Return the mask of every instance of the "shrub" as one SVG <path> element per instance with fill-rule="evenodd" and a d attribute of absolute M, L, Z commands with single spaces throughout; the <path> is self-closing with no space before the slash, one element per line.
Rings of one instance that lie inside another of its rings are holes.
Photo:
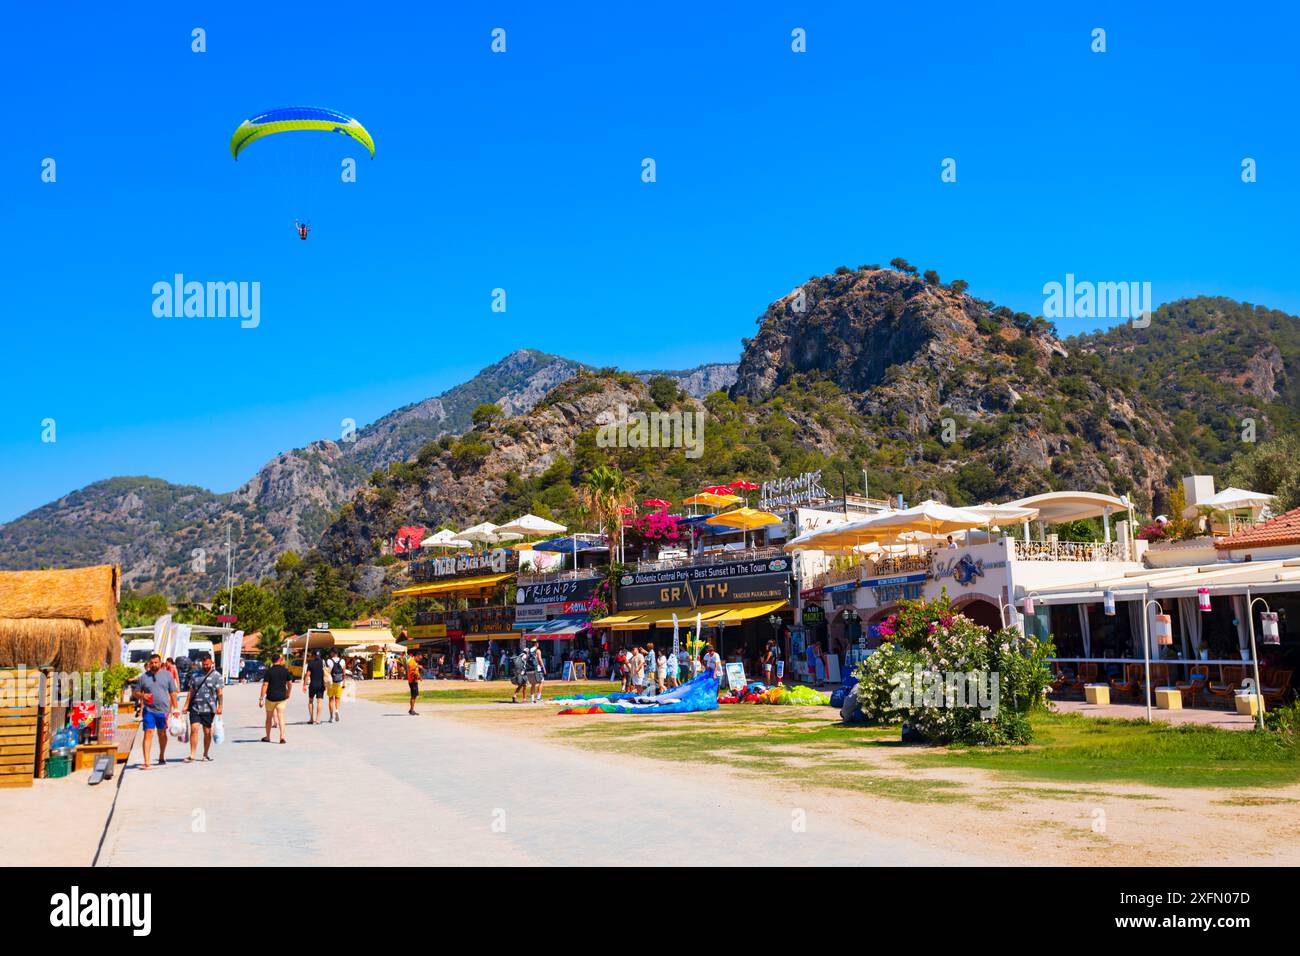
<path fill-rule="evenodd" d="M 1052 644 L 1024 636 L 1017 628 L 1005 628 L 995 634 L 955 611 L 946 595 L 932 601 L 903 601 L 898 612 L 880 626 L 885 643 L 854 671 L 859 680 L 855 691 L 865 717 L 876 722 L 904 721 L 935 744 L 1027 744 L 1033 737 L 1028 713 L 1044 706 L 1051 675 L 1046 660 L 1055 653 Z"/>

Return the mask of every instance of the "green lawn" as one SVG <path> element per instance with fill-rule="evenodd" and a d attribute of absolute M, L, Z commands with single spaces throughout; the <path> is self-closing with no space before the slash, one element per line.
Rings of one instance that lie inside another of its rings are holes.
<path fill-rule="evenodd" d="M 1282 744 L 1276 735 L 1254 731 L 1231 731 L 1197 725 L 1147 725 L 1143 722 L 1089 717 L 1076 714 L 1044 714 L 1033 717 L 1035 743 L 1023 748 L 928 748 L 908 753 L 907 760 L 921 767 L 963 766 L 984 769 L 1035 780 L 1088 783 L 1131 782 L 1160 787 L 1244 787 L 1277 786 L 1300 781 L 1300 749 Z"/>
<path fill-rule="evenodd" d="M 1041 714 L 1034 717 L 1035 742 L 1027 747 L 984 748 L 901 745 L 898 727 L 846 726 L 812 708 L 735 706 L 708 713 L 674 718 L 597 715 L 561 719 L 575 722 L 558 730 L 559 737 L 582 742 L 583 746 L 663 760 L 720 763 L 801 782 L 927 801 L 959 798 L 962 785 L 908 774 L 908 768 L 974 767 L 1016 780 L 1061 783 L 1129 782 L 1159 787 L 1246 788 L 1284 785 L 1300 781 L 1300 750 L 1285 746 L 1272 734 L 1197 726 L 1147 725 L 1141 722 L 1093 718 L 1072 714 Z M 865 759 L 864 749 L 887 750 L 898 759 L 885 764 Z"/>
<path fill-rule="evenodd" d="M 430 703 L 473 703 L 508 702 L 514 689 L 512 685 L 500 684 L 481 686 L 474 681 L 450 681 L 424 682 L 418 700 Z M 611 682 L 568 682 L 551 681 L 543 684 L 543 699 L 549 699 L 581 693 L 607 693 L 620 690 L 622 685 Z M 409 694 L 405 692 L 378 695 L 376 699 L 388 702 L 409 702 Z"/>

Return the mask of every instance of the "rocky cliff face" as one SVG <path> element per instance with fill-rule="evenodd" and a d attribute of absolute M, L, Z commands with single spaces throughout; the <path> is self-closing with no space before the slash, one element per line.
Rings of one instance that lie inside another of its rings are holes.
<path fill-rule="evenodd" d="M 828 382 L 847 393 L 874 443 L 896 450 L 925 492 L 947 499 L 946 478 L 957 477 L 967 492 L 1010 497 L 1064 485 L 1129 493 L 1146 500 L 1164 485 L 1176 441 L 1168 416 L 1137 395 L 1097 377 L 1043 323 L 894 269 L 855 270 L 813 279 L 770 305 L 741 359 L 732 395 L 758 404 L 770 399 L 786 383 L 800 378 Z"/>
<path fill-rule="evenodd" d="M 323 556 L 356 586 L 376 590 L 384 579 L 373 570 L 397 526 L 414 523 L 432 530 L 441 526 L 461 527 L 484 520 L 505 521 L 528 509 L 528 502 L 519 503 L 516 513 L 505 514 L 502 509 L 511 507 L 512 487 L 572 460 L 579 436 L 597 427 L 602 415 L 620 406 L 634 408 L 648 397 L 640 382 L 598 378 L 590 388 L 557 387 L 542 407 L 532 409 L 524 421 L 507 420 L 472 434 L 413 465 L 410 473 L 388 476 L 362 487 L 322 537 L 319 548 Z"/>

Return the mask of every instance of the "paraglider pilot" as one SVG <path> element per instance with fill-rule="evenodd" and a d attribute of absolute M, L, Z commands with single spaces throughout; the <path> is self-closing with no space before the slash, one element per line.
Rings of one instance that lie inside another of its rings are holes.
<path fill-rule="evenodd" d="M 306 223 L 295 220 L 295 228 L 298 233 L 301 240 L 306 240 L 311 230 L 310 223 Z"/>

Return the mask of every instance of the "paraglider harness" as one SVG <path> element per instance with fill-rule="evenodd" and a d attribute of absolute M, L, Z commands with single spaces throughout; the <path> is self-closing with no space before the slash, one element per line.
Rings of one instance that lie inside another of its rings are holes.
<path fill-rule="evenodd" d="M 295 220 L 295 228 L 298 233 L 301 240 L 306 240 L 311 230 L 310 223 L 305 223 Z"/>

